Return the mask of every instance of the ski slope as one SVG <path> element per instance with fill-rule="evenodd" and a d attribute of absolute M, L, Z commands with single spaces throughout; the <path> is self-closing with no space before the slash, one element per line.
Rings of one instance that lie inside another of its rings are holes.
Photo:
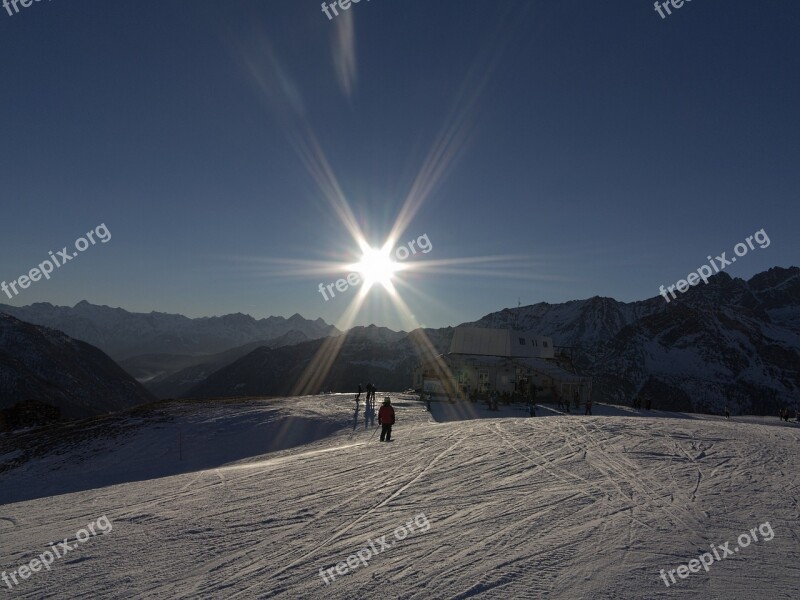
<path fill-rule="evenodd" d="M 393 397 L 398 419 L 391 444 L 381 444 L 360 411 L 354 421 L 352 396 L 330 395 L 287 399 L 168 404 L 143 416 L 118 416 L 82 426 L 87 435 L 53 437 L 52 445 L 0 474 L 0 570 L 11 572 L 105 514 L 114 528 L 94 537 L 11 589 L 0 583 L 8 598 L 362 598 L 445 599 L 466 598 L 631 599 L 635 598 L 796 599 L 800 588 L 798 426 L 763 418 L 735 419 L 653 412 L 638 414 L 620 408 L 595 405 L 595 416 L 565 415 L 541 406 L 536 419 L 511 406 L 493 414 L 475 405 L 434 404 L 432 415 L 412 397 Z M 773 534 L 667 587 L 659 576 L 720 545 L 768 522 Z M 366 547 L 379 550 L 342 576 L 334 568 Z M 0 463 L 20 459 L 20 451 L 0 453 Z M 396 539 L 397 528 L 405 528 L 407 538 Z M 0 449 L 11 439 L 0 435 Z"/>

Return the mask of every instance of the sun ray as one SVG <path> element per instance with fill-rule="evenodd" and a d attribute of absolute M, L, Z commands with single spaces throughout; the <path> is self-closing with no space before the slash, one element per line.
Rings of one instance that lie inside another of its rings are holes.
<path fill-rule="evenodd" d="M 323 340 L 322 344 L 306 367 L 296 383 L 292 391 L 293 396 L 319 393 L 347 337 L 349 329 L 353 326 L 356 316 L 367 295 L 367 290 L 363 287 L 358 290 L 357 295 L 348 306 L 341 320 L 340 328 L 343 332 L 341 336 L 328 337 Z"/>
<path fill-rule="evenodd" d="M 439 358 L 440 354 L 424 330 L 413 316 L 408 306 L 392 286 L 391 289 L 387 288 L 403 322 L 403 329 L 409 331 L 409 339 L 416 352 L 419 361 L 432 366 L 435 375 L 442 383 L 447 392 L 453 397 L 459 396 L 459 390 L 453 389 L 451 384 L 454 380 L 452 373 L 446 363 Z"/>
<path fill-rule="evenodd" d="M 453 99 L 450 110 L 437 134 L 400 210 L 388 238 L 393 243 L 410 225 L 419 209 L 429 198 L 465 151 L 469 141 L 473 134 L 477 120 L 475 116 L 477 106 L 502 57 L 502 49 L 509 38 L 501 34 L 502 25 L 498 24 L 497 28 L 488 36 L 487 41 L 469 69 Z M 512 18 L 508 11 L 502 21 Z"/>
<path fill-rule="evenodd" d="M 344 334 L 324 339 L 293 388 L 292 395 L 319 393 L 371 290 L 378 282 L 385 289 L 391 304 L 399 315 L 419 357 L 429 363 L 444 383 L 453 381 L 445 364 L 437 359 L 438 352 L 400 295 L 396 284 L 414 290 L 402 277 L 403 272 L 414 273 L 469 274 L 482 277 L 501 276 L 525 279 L 545 279 L 549 276 L 536 273 L 540 264 L 531 262 L 531 257 L 479 257 L 401 262 L 392 261 L 390 252 L 402 233 L 407 230 L 421 208 L 435 192 L 466 150 L 475 130 L 477 105 L 501 58 L 501 48 L 507 39 L 500 35 L 499 25 L 472 63 L 454 97 L 450 108 L 409 188 L 383 245 L 378 250 L 369 244 L 322 146 L 309 121 L 300 90 L 273 50 L 270 41 L 263 34 L 252 47 L 240 48 L 245 67 L 261 90 L 264 98 L 276 114 L 276 120 L 284 130 L 289 143 L 336 218 L 350 234 L 362 256 L 355 263 L 288 259 L 245 259 L 240 270 L 266 276 L 307 276 L 354 271 L 362 274 L 363 283 L 337 323 Z M 341 64 L 340 81 L 349 82 L 351 64 Z M 345 92 L 348 97 L 353 88 L 345 85 Z M 345 32 L 345 42 L 353 32 Z"/>

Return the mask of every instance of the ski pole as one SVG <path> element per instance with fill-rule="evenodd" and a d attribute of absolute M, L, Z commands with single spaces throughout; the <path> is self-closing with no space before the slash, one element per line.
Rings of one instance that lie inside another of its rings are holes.
<path fill-rule="evenodd" d="M 375 435 L 376 431 L 377 433 L 378 428 L 375 428 L 372 435 L 368 441 L 368 443 L 370 442 Z"/>

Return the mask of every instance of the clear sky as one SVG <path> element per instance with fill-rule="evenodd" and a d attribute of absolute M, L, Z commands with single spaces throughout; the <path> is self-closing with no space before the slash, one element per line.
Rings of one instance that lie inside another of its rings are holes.
<path fill-rule="evenodd" d="M 396 247 L 427 234 L 430 252 L 410 255 L 395 287 L 419 325 L 450 326 L 510 306 L 602 296 L 628 301 L 652 297 L 718 255 L 763 228 L 770 240 L 725 269 L 731 276 L 747 278 L 772 266 L 799 265 L 800 172 L 800 2 L 692 0 L 662 19 L 649 0 L 468 1 L 363 0 L 329 20 L 316 0 L 51 0 L 0 10 L 0 191 L 3 219 L 0 234 L 0 279 L 11 282 L 103 222 L 111 235 L 12 298 L 0 292 L 0 303 L 23 305 L 42 301 L 71 305 L 83 299 L 135 311 L 178 312 L 192 317 L 244 311 L 256 317 L 299 314 L 338 323 L 358 292 L 352 288 L 325 302 L 317 287 L 348 275 L 343 266 L 360 255 L 354 231 L 377 247 L 399 226 Z M 387 291 L 375 285 L 354 321 L 405 328 Z"/>

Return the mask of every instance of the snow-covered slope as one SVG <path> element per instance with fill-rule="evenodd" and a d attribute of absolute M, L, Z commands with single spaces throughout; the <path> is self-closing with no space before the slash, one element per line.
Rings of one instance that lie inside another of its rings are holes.
<path fill-rule="evenodd" d="M 557 346 L 579 347 L 587 350 L 613 337 L 624 327 L 662 308 L 657 299 L 627 304 L 610 298 L 595 297 L 584 300 L 575 300 L 559 304 L 541 303 L 525 307 L 508 309 L 487 315 L 475 322 L 465 325 L 482 327 L 510 328 L 522 331 L 531 331 L 552 337 Z"/>
<path fill-rule="evenodd" d="M 98 430 L 92 441 L 59 456 L 57 443 L 36 458 L 14 458 L 9 435 L 1 436 L 0 459 L 20 464 L 0 475 L 3 502 L 15 494 L 32 499 L 0 506 L 0 570 L 11 572 L 48 549 L 50 543 L 68 538 L 105 515 L 114 526 L 107 534 L 92 536 L 46 570 L 30 574 L 8 596 L 23 598 L 353 598 L 455 599 L 464 598 L 638 599 L 642 598 L 783 599 L 796 598 L 800 556 L 798 426 L 751 418 L 748 422 L 656 413 L 636 417 L 613 407 L 595 406 L 595 417 L 563 416 L 546 407 L 539 410 L 551 418 L 520 418 L 521 410 L 509 407 L 492 419 L 473 405 L 434 405 L 434 419 L 412 398 L 394 398 L 398 421 L 391 445 L 377 442 L 360 412 L 353 423 L 352 396 L 332 396 L 249 402 L 167 404 L 161 417 L 139 422 L 110 444 Z M 728 542 L 731 555 L 667 587 L 659 576 Z M 281 432 L 294 443 L 307 436 L 309 445 L 265 454 L 266 450 L 283 447 Z M 734 552 L 739 536 L 755 530 L 759 540 Z M 183 462 L 177 448 L 177 432 L 183 431 Z M 323 438 L 319 433 L 335 423 L 335 431 Z M 46 494 L 79 490 L 59 497 Z"/>

